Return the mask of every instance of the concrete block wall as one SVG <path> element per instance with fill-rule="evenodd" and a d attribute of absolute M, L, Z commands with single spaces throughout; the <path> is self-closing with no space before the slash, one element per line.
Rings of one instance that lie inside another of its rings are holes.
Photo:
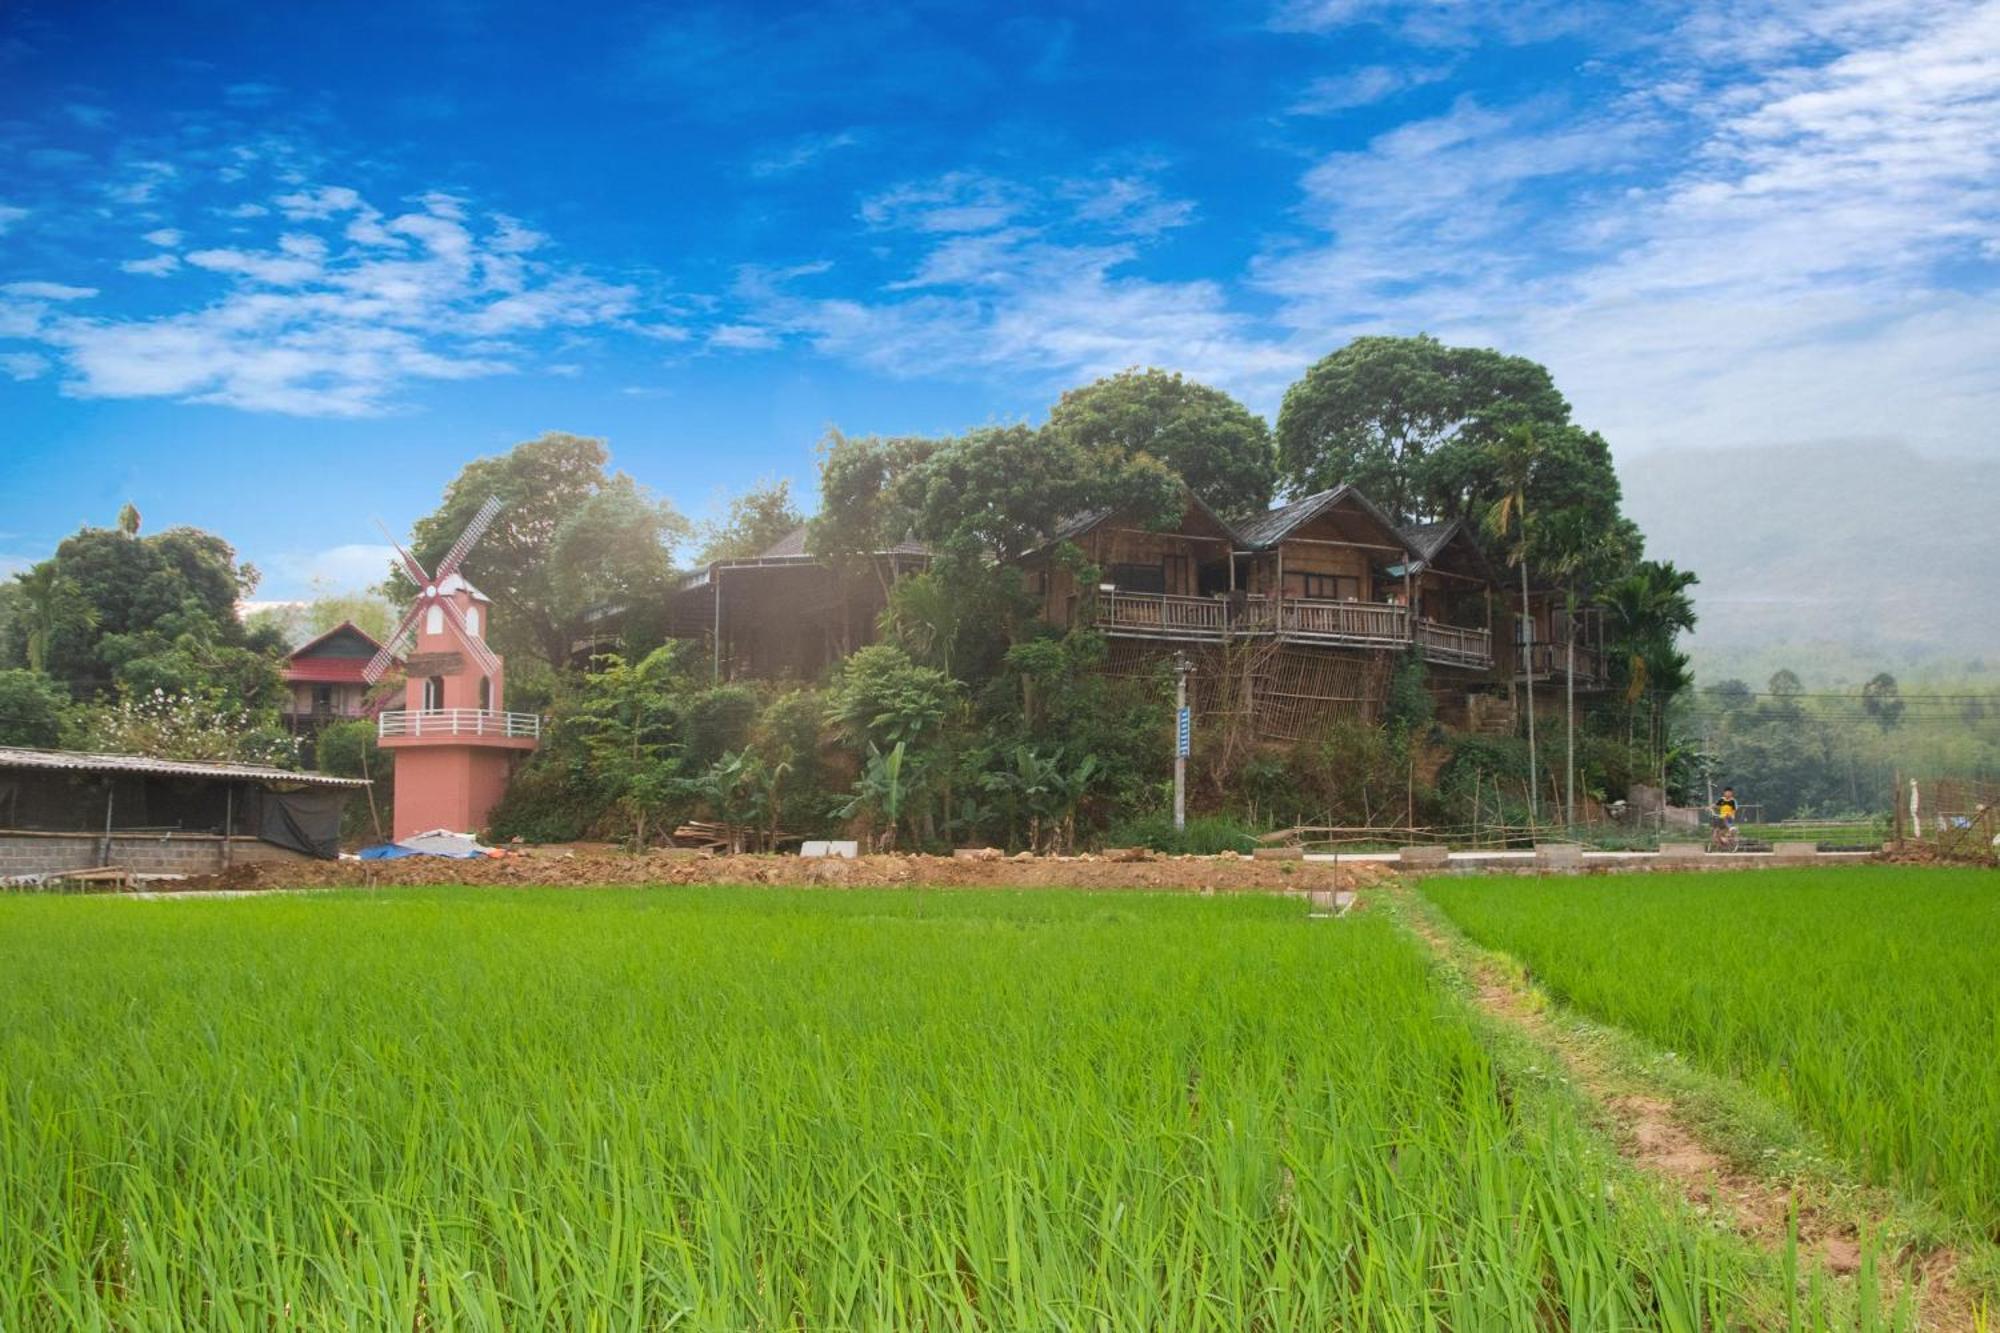
<path fill-rule="evenodd" d="M 112 834 L 109 858 L 103 858 L 103 836 L 95 834 L 0 831 L 0 877 L 84 870 L 107 864 L 139 874 L 212 875 L 225 867 L 224 838 L 210 834 Z M 231 864 L 306 859 L 302 854 L 251 837 L 232 837 L 227 860 Z"/>

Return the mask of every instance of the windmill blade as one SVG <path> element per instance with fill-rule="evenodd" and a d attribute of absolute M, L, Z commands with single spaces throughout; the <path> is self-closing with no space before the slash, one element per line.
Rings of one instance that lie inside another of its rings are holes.
<path fill-rule="evenodd" d="M 377 683 L 395 659 L 395 648 L 414 627 L 424 605 L 424 600 L 420 597 L 409 608 L 395 630 L 384 641 L 377 653 L 364 669 L 363 676 L 366 683 L 371 686 Z"/>
<path fill-rule="evenodd" d="M 425 572 L 420 564 L 397 542 L 384 523 L 377 519 L 376 524 L 397 554 L 407 575 L 413 580 L 420 592 L 431 583 L 430 577 Z"/>
<path fill-rule="evenodd" d="M 504 507 L 499 497 L 489 497 L 439 564 L 437 571 L 437 582 L 441 583 L 455 573 L 472 548 L 492 524 Z"/>
<path fill-rule="evenodd" d="M 459 631 L 459 636 L 483 674 L 490 676 L 498 673 L 501 668 L 500 662 L 479 637 L 473 634 L 460 609 L 453 600 L 440 597 L 435 604 L 442 607 L 446 615 Z"/>

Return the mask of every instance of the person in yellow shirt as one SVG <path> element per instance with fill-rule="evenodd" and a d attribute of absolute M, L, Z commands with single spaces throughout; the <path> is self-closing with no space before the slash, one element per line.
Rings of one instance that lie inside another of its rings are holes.
<path fill-rule="evenodd" d="M 1723 840 L 1733 841 L 1736 834 L 1738 803 L 1733 787 L 1725 786 L 1714 808 L 1715 819 L 1722 832 Z"/>

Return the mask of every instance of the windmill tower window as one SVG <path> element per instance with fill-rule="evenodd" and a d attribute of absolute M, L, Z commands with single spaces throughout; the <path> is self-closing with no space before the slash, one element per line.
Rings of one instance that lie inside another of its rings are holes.
<path fill-rule="evenodd" d="M 480 614 L 477 606 L 471 606 L 466 609 L 465 618 L 468 631 L 473 637 L 478 637 L 480 633 Z"/>
<path fill-rule="evenodd" d="M 444 613 L 440 605 L 434 603 L 428 607 L 426 615 L 426 634 L 431 635 L 441 635 L 444 631 Z"/>
<path fill-rule="evenodd" d="M 426 679 L 424 683 L 423 709 L 427 711 L 443 709 L 444 705 L 444 677 L 434 676 Z"/>
<path fill-rule="evenodd" d="M 489 711 L 493 708 L 492 699 L 492 677 L 481 676 L 479 683 L 479 708 L 483 711 Z"/>

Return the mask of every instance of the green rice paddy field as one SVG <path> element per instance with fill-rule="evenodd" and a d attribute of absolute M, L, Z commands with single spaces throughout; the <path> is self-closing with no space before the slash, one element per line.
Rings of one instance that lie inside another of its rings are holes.
<path fill-rule="evenodd" d="M 1863 866 L 1847 869 L 1554 880 L 1431 880 L 1423 889 L 1474 940 L 1517 958 L 1555 999 L 1752 1087 L 1789 1108 L 1870 1179 L 1934 1200 L 1985 1235 L 2000 1241 L 2000 880 L 1990 871 Z"/>
<path fill-rule="evenodd" d="M 1383 913 L 1309 923 L 1297 899 L 1066 894 L 554 889 L 397 891 L 161 902 L 22 896 L 0 902 L 0 1329 L 545 1328 L 1387 1329 L 1847 1327 L 1874 1322 L 1878 1305 L 1846 1289 L 1801 1279 L 1624 1169 L 1566 1087 L 1485 1027 L 1414 939 Z M 1972 879 L 1901 885 L 1891 915 L 1822 911 L 1805 924 L 1730 896 L 1675 914 L 1670 882 L 1442 884 L 1431 890 L 1478 933 L 1518 936 L 1578 979 L 1580 1004 L 1618 993 L 1585 951 L 1547 943 L 1562 920 L 1622 951 L 1608 972 L 1686 977 L 1691 953 L 1716 955 L 1684 997 L 1719 1031 L 1713 1059 L 1746 1063 L 1772 1043 L 1789 1053 L 1789 1086 L 1844 1083 L 1886 1167 L 1944 1186 L 1958 1169 L 1991 1171 L 1991 1153 L 1938 1120 L 1954 1097 L 1967 1112 L 1991 1105 L 1962 1062 L 1979 1026 L 1952 1006 L 1983 1003 L 1990 1056 L 1995 981 L 1963 960 L 1991 947 L 1992 905 Z M 1728 889 L 1812 907 L 1838 891 L 1737 875 Z M 1845 1075 L 1803 1055 L 1830 1033 L 1867 1050 Z M 1612 887 L 1659 903 L 1650 932 L 1613 907 Z M 1900 1034 L 1870 1010 L 1885 1003 L 1929 1035 Z M 1682 1032 L 1636 998 L 1627 1020 Z M 1748 930 L 1777 932 L 1762 950 L 1731 940 Z M 1929 1116 L 1905 1144 L 1894 1123 Z"/>

